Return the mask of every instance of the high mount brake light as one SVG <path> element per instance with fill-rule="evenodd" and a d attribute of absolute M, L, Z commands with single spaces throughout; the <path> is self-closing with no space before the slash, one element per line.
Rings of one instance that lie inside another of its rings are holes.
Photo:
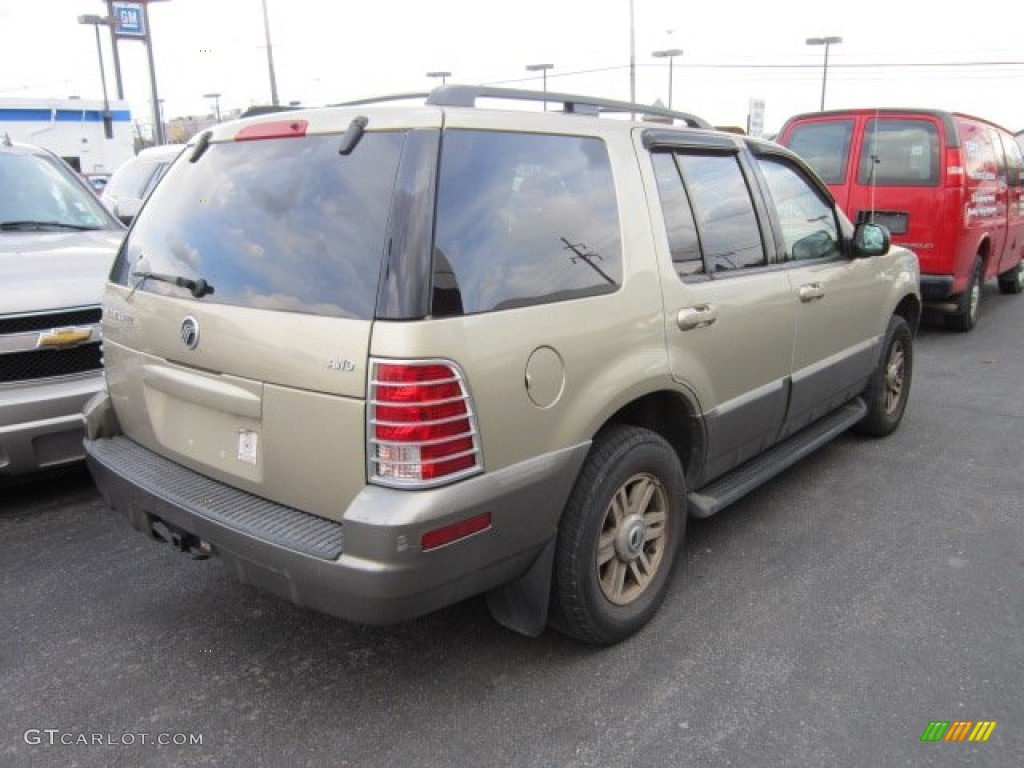
<path fill-rule="evenodd" d="M 400 487 L 425 487 L 441 484 L 482 471 L 482 459 L 473 405 L 460 370 L 452 363 L 444 361 L 411 361 L 395 362 L 375 360 L 372 364 L 367 413 L 368 457 L 369 479 L 379 484 Z"/>
<path fill-rule="evenodd" d="M 288 138 L 305 137 L 309 122 L 305 120 L 282 120 L 278 121 L 260 123 L 249 125 L 241 129 L 235 137 L 234 141 L 246 141 L 281 138 Z"/>

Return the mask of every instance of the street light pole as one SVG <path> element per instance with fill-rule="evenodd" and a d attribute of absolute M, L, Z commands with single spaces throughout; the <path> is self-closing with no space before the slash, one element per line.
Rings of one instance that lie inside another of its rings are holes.
<path fill-rule="evenodd" d="M 526 65 L 526 70 L 533 72 L 539 71 L 542 72 L 543 80 L 543 91 L 546 98 L 547 90 L 547 71 L 553 68 L 553 64 L 547 63 L 540 64 Z M 547 111 L 547 102 L 545 97 L 544 106 L 544 110 Z"/>
<path fill-rule="evenodd" d="M 219 104 L 220 93 L 210 93 L 202 95 L 205 98 L 214 100 L 216 122 L 219 123 L 221 122 L 221 114 Z"/>
<path fill-rule="evenodd" d="M 630 43 L 630 63 L 629 68 L 630 90 L 630 103 L 636 103 L 636 69 L 635 44 L 636 40 L 635 33 L 635 24 L 634 1 L 630 0 L 629 5 L 630 27 L 629 25 Z M 631 118 L 636 115 L 631 113 Z"/>
<path fill-rule="evenodd" d="M 824 59 L 822 83 L 820 108 L 820 112 L 825 110 L 825 99 L 830 45 L 842 43 L 842 37 L 836 36 L 828 36 L 826 37 L 814 37 L 806 39 L 806 44 L 814 46 L 820 45 L 824 45 Z"/>
<path fill-rule="evenodd" d="M 112 123 L 106 81 L 104 61 L 100 36 L 99 26 L 109 24 L 109 19 L 95 15 L 80 15 L 77 20 L 81 24 L 86 24 L 94 26 L 103 97 L 103 113 L 102 118 L 104 129 L 104 134 L 107 139 L 113 138 Z"/>
<path fill-rule="evenodd" d="M 449 71 L 432 71 L 425 74 L 429 78 L 440 78 L 442 81 L 442 86 L 446 84 L 446 79 L 453 74 Z"/>
<path fill-rule="evenodd" d="M 673 101 L 673 61 L 676 56 L 680 56 L 684 53 L 682 49 L 674 48 L 673 49 L 661 50 L 652 52 L 652 56 L 656 58 L 668 58 L 669 62 L 668 97 L 668 108 L 671 109 Z"/>

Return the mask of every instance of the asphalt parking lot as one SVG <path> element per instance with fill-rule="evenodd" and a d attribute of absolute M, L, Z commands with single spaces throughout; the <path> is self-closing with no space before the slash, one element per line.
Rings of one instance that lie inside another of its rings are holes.
<path fill-rule="evenodd" d="M 532 641 L 493 624 L 482 600 L 473 600 L 397 628 L 364 628 L 303 610 L 233 581 L 217 561 L 194 561 L 145 539 L 107 510 L 82 471 L 0 493 L 0 766 L 503 766 L 1015 766 L 1024 764 L 1024 516 L 1021 511 L 1024 428 L 1024 297 L 1003 296 L 987 285 L 980 324 L 972 334 L 951 334 L 927 323 L 917 338 L 915 379 L 905 422 L 895 435 L 880 442 L 847 435 L 713 519 L 691 522 L 684 555 L 665 606 L 648 629 L 619 646 L 596 651 L 550 632 Z M 921 742 L 931 721 L 996 721 L 988 742 Z"/>

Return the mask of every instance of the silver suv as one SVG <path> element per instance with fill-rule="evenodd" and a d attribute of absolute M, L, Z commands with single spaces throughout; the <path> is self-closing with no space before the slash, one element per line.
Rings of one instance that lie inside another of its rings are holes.
<path fill-rule="evenodd" d="M 548 623 L 588 643 L 613 643 L 640 629 L 658 609 L 682 544 L 687 516 L 711 515 L 850 427 L 881 436 L 897 428 L 907 403 L 920 301 L 917 260 L 876 225 L 851 226 L 818 178 L 793 154 L 775 144 L 717 132 L 693 115 L 585 97 L 446 85 L 417 105 L 355 104 L 228 123 L 198 137 L 153 193 L 121 250 L 103 306 L 108 392 L 87 406 L 90 467 L 107 500 L 141 531 L 196 556 L 218 555 L 236 576 L 303 605 L 363 623 L 402 621 L 484 591 L 496 620 L 525 634 L 538 635 Z M 478 107 L 480 98 L 533 102 L 534 110 Z M 662 122 L 613 119 L 601 113 L 632 111 Z"/>
<path fill-rule="evenodd" d="M 0 138 L 0 482 L 84 459 L 82 408 L 102 387 L 100 340 L 100 301 L 105 283 L 125 228 L 110 215 L 87 186 L 59 157 L 40 147 L 12 143 Z"/>

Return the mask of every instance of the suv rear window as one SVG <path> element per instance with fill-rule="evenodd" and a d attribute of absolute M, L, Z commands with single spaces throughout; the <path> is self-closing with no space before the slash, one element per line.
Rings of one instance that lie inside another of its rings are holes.
<path fill-rule="evenodd" d="M 367 133 L 350 155 L 339 155 L 339 136 L 319 136 L 214 144 L 194 164 L 185 158 L 168 172 L 130 233 L 112 274 L 114 282 L 133 287 L 140 281 L 130 273 L 144 271 L 205 279 L 216 291 L 203 301 L 247 307 L 362 319 L 372 319 L 396 173 L 406 133 Z M 146 280 L 138 289 L 181 296 L 183 290 L 156 280 Z"/>
<path fill-rule="evenodd" d="M 866 124 L 862 142 L 857 180 L 859 184 L 881 186 L 933 186 L 939 183 L 939 138 L 937 125 L 929 120 L 886 118 L 868 120 Z"/>
<path fill-rule="evenodd" d="M 845 182 L 854 124 L 853 120 L 842 119 L 804 123 L 794 126 L 786 142 L 788 147 L 802 157 L 816 172 L 826 184 L 838 185 Z"/>
<path fill-rule="evenodd" d="M 444 133 L 435 237 L 433 315 L 469 314 L 609 293 L 619 287 L 622 271 L 619 221 L 614 186 L 607 149 L 599 138 L 461 130 L 450 130 Z"/>

